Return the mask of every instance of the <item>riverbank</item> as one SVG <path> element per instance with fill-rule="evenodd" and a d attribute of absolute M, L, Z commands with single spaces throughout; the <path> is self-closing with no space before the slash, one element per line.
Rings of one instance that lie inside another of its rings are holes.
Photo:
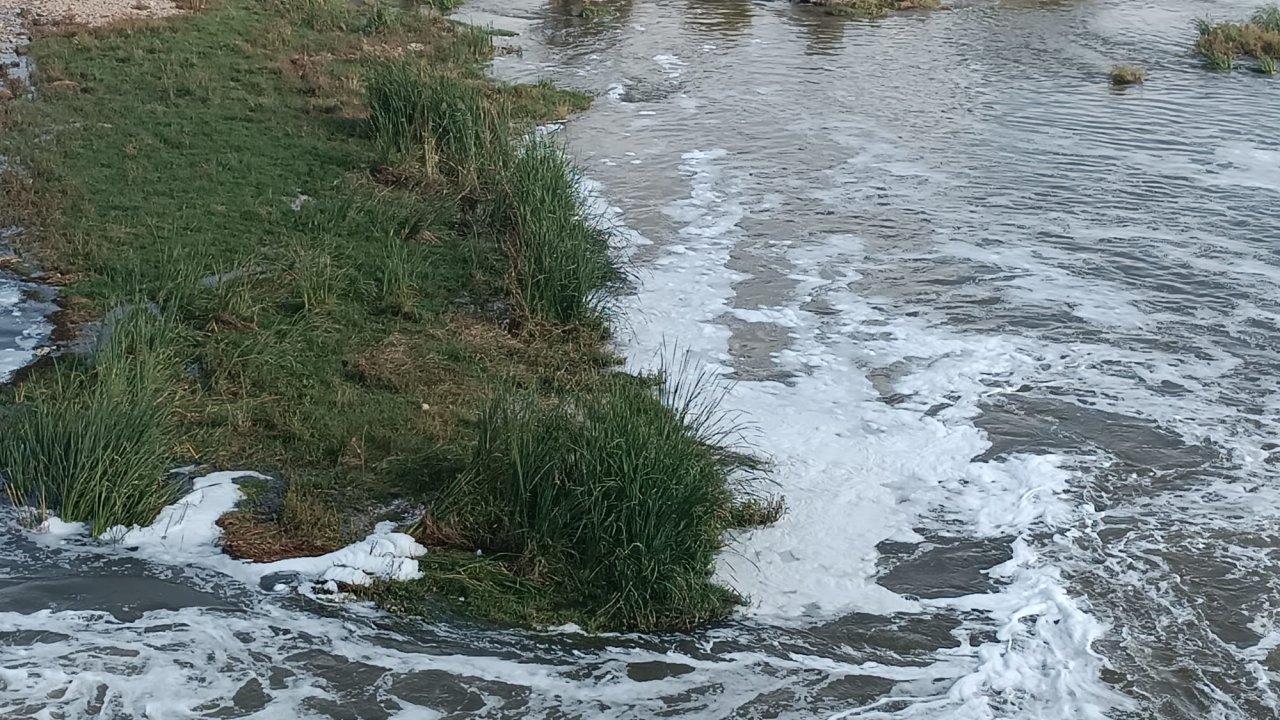
<path fill-rule="evenodd" d="M 494 44 L 488 33 L 426 12 L 313 0 L 224 0 L 185 18 L 125 21 L 97 29 L 68 23 L 31 44 L 38 98 L 0 104 L 3 152 L 15 161 L 0 181 L 0 224 L 30 228 L 16 243 L 26 259 L 66 278 L 61 319 L 91 352 L 64 352 L 5 394 L 0 460 L 17 500 L 103 529 L 148 522 L 183 489 L 164 479 L 170 467 L 193 464 L 264 471 L 273 478 L 243 484 L 248 501 L 220 521 L 226 550 L 252 561 L 324 553 L 365 536 L 379 520 L 394 519 L 428 547 L 422 581 L 362 589 L 388 607 L 434 614 L 444 605 L 509 623 L 579 623 L 588 628 L 679 628 L 724 615 L 739 597 L 711 581 L 713 561 L 728 528 L 776 518 L 777 504 L 742 494 L 756 461 L 731 449 L 735 429 L 716 423 L 715 392 L 617 373 L 604 292 L 623 276 L 608 254 L 608 236 L 584 215 L 575 172 L 553 141 L 531 139 L 532 123 L 562 119 L 590 98 L 547 85 L 504 85 L 484 75 Z"/>

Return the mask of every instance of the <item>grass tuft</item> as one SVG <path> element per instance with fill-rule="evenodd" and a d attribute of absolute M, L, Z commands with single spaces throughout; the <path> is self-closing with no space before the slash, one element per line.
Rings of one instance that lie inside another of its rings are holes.
<path fill-rule="evenodd" d="M 1146 73 L 1145 69 L 1137 66 L 1120 64 L 1112 67 L 1109 74 L 1109 79 L 1112 86 L 1126 86 L 1143 83 L 1145 81 Z"/>
<path fill-rule="evenodd" d="M 588 19 L 611 16 L 617 11 L 606 5 L 589 2 L 583 4 L 577 13 L 580 17 Z"/>
<path fill-rule="evenodd" d="M 115 525 L 148 524 L 159 510 L 175 498 L 178 490 L 166 475 L 175 454 L 176 437 L 172 420 L 178 362 L 174 344 L 175 327 L 138 309 L 110 326 L 110 338 L 91 366 L 76 358 L 60 360 L 48 382 L 3 411 L 5 432 L 0 435 L 0 470 L 8 481 L 10 495 L 29 505 L 35 500 L 49 505 L 65 521 L 88 523 L 96 535 Z"/>
<path fill-rule="evenodd" d="M 1206 20 L 1196 20 L 1197 36 L 1195 51 L 1203 57 L 1210 68 L 1224 71 L 1234 69 L 1237 58 L 1248 57 L 1258 60 L 1260 69 L 1267 65 L 1266 59 L 1280 57 L 1280 5 L 1267 5 L 1255 12 L 1248 22 L 1234 23 L 1228 22 L 1216 23 Z"/>
<path fill-rule="evenodd" d="M 587 610 L 590 626 L 618 628 L 679 628 L 720 616 L 740 597 L 711 581 L 715 554 L 723 546 L 723 533 L 736 521 L 761 519 L 769 514 L 763 505 L 736 504 L 730 478 L 737 466 L 722 444 L 728 437 L 706 388 L 666 385 L 660 390 L 631 378 L 618 377 L 598 391 L 553 401 L 520 392 L 497 392 L 476 420 L 477 440 L 456 480 L 445 486 L 437 499 L 436 518 L 445 525 L 457 525 L 490 552 L 518 553 L 526 577 L 554 584 L 562 605 Z"/>
<path fill-rule="evenodd" d="M 385 156 L 392 162 L 411 161 L 451 182 L 463 194 L 476 194 L 485 175 L 502 162 L 501 156 L 511 148 L 512 121 L 506 104 L 483 93 L 474 81 L 454 75 L 434 72 L 421 62 L 406 58 L 377 63 L 369 69 L 365 82 L 373 133 Z"/>
<path fill-rule="evenodd" d="M 547 139 L 532 139 L 516 151 L 513 158 L 501 173 L 490 211 L 493 224 L 505 231 L 511 263 L 511 283 L 516 300 L 526 318 L 559 325 L 597 325 L 603 322 L 602 290 L 616 274 L 609 257 L 606 236 L 583 216 L 576 171 L 560 146 Z"/>
<path fill-rule="evenodd" d="M 1251 16 L 1250 20 L 1251 24 L 1255 25 L 1265 30 L 1272 32 L 1280 32 L 1280 5 L 1270 4 L 1259 9 Z"/>

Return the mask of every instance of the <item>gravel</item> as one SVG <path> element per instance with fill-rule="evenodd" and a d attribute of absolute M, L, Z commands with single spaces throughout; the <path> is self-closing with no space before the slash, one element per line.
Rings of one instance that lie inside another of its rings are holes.
<path fill-rule="evenodd" d="M 13 53 L 14 49 L 28 41 L 26 25 L 70 22 L 93 25 L 103 24 L 117 19 L 151 17 L 175 14 L 179 11 L 171 0 L 0 0 L 0 56 Z"/>

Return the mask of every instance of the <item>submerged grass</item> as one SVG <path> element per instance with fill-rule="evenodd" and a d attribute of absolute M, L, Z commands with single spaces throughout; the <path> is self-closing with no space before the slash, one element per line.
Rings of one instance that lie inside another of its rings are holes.
<path fill-rule="evenodd" d="M 1247 22 L 1228 22 L 1216 23 L 1206 20 L 1197 21 L 1198 36 L 1195 45 L 1196 52 L 1205 59 L 1208 66 L 1216 70 L 1231 70 L 1240 58 L 1251 58 L 1256 61 L 1259 71 L 1268 74 L 1274 73 L 1275 63 L 1273 58 L 1280 57 L 1280 6 L 1272 4 L 1259 8 Z"/>
<path fill-rule="evenodd" d="M 681 395 L 614 373 L 602 293 L 616 275 L 606 237 L 585 215 L 577 175 L 560 147 L 532 132 L 534 123 L 562 117 L 586 99 L 549 85 L 509 86 L 484 77 L 491 38 L 436 17 L 383 5 L 307 0 L 224 0 L 196 16 L 41 38 L 32 47 L 42 83 L 73 82 L 80 90 L 6 104 L 0 150 L 25 172 L 0 185 L 7 219 L 31 227 L 20 250 L 68 278 L 67 305 L 98 316 L 124 304 L 152 307 L 164 319 L 125 325 L 93 364 L 66 358 L 31 373 L 5 404 L 0 466 L 27 502 L 46 496 L 69 519 L 88 519 L 96 528 L 148 520 L 173 494 L 164 471 L 179 459 L 282 475 L 280 502 L 247 508 L 222 523 L 230 551 L 264 560 L 327 549 L 365 534 L 380 502 L 428 503 L 437 514 L 419 528 L 436 548 L 424 581 L 374 591 L 386 606 L 434 612 L 440 593 L 470 596 L 472 613 L 515 622 L 572 621 L 598 628 L 684 627 L 725 613 L 737 597 L 710 581 L 711 558 L 726 527 L 775 518 L 777 505 L 736 498 L 732 477 L 742 458 L 724 451 Z M 475 542 L 493 552 L 476 559 Z"/>

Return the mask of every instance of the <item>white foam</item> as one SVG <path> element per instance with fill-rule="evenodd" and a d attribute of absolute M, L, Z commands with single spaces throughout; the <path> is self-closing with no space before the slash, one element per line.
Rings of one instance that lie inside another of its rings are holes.
<path fill-rule="evenodd" d="M 234 559 L 221 552 L 218 542 L 223 530 L 216 523 L 222 515 L 232 510 L 243 495 L 235 480 L 266 477 L 252 472 L 225 471 L 212 473 L 195 479 L 190 493 L 177 502 L 164 508 L 153 523 L 145 527 L 113 527 L 103 533 L 103 539 L 114 545 L 137 550 L 140 557 L 177 566 L 197 565 L 213 569 L 249 584 L 255 584 L 268 574 L 293 573 L 321 584 L 331 581 L 351 585 L 368 585 L 376 579 L 411 580 L 422 577 L 416 558 L 426 553 L 426 549 L 407 534 L 394 532 L 394 522 L 382 522 L 364 540 L 325 555 L 287 559 L 268 563 L 256 563 Z M 62 523 L 55 518 L 64 536 L 88 531 L 83 525 Z"/>
<path fill-rule="evenodd" d="M 680 76 L 687 65 L 688 64 L 677 56 L 666 54 L 661 54 L 653 57 L 653 59 L 666 73 L 670 77 L 675 78 Z"/>
<path fill-rule="evenodd" d="M 729 390 L 725 404 L 757 425 L 753 440 L 777 464 L 773 471 L 790 510 L 777 525 L 741 534 L 719 561 L 719 577 L 751 597 L 750 615 L 771 623 L 813 622 L 853 612 L 917 612 L 942 606 L 982 611 L 1001 627 L 1000 641 L 940 654 L 936 677 L 960 678 L 940 697 L 931 684 L 911 717 L 934 717 L 943 706 L 955 717 L 990 717 L 994 706 L 1018 697 L 1025 707 L 1073 707 L 1079 717 L 1097 717 L 1126 702 L 1098 679 L 1103 661 L 1091 648 L 1103 629 L 1066 590 L 1057 569 L 1042 562 L 1021 537 L 1031 531 L 1067 525 L 1091 509 L 1075 507 L 1061 495 L 1073 478 L 1065 457 L 1018 455 L 997 461 L 973 462 L 990 444 L 971 421 L 993 386 L 1010 385 L 1042 359 L 1007 338 L 961 334 L 922 318 L 889 316 L 848 288 L 861 261 L 862 244 L 846 236 L 834 236 L 790 249 L 795 287 L 790 303 L 774 307 L 734 308 L 735 284 L 748 278 L 728 269 L 731 254 L 745 237 L 738 224 L 746 215 L 738 184 L 721 169 L 729 154 L 718 150 L 686 153 L 681 170 L 690 181 L 690 196 L 665 209 L 680 230 L 644 274 L 638 294 L 626 302 L 628 335 L 623 339 L 631 369 L 650 369 L 672 343 L 689 351 L 691 372 L 734 373 L 725 316 L 787 329 L 787 347 L 773 354 L 774 365 L 792 375 L 787 382 L 738 381 Z M 991 572 L 1005 585 L 994 594 L 925 603 L 897 595 L 877 583 L 877 546 L 885 540 L 918 540 L 913 528 L 937 522 L 980 537 L 1017 536 L 1012 560 Z M 895 406 L 884 403 L 866 370 L 897 364 L 913 368 L 895 382 L 895 390 L 911 397 Z M 970 659 L 967 668 L 957 671 L 957 653 Z M 810 310 L 819 298 L 827 313 Z M 844 273 L 821 273 L 823 268 L 844 268 Z"/>
<path fill-rule="evenodd" d="M 1264 148 L 1252 143 L 1240 141 L 1225 142 L 1214 150 L 1218 168 L 1214 173 L 1199 176 L 1211 184 L 1252 187 L 1270 190 L 1280 190 L 1280 149 Z"/>
<path fill-rule="evenodd" d="M 33 362 L 39 355 L 39 349 L 47 340 L 52 327 L 28 299 L 27 292 L 30 288 L 27 284 L 0 277 L 0 331 L 6 322 L 18 328 L 15 333 L 7 337 L 0 332 L 0 342 L 10 342 L 8 348 L 0 344 L 0 383 L 8 382 L 16 371 Z"/>

